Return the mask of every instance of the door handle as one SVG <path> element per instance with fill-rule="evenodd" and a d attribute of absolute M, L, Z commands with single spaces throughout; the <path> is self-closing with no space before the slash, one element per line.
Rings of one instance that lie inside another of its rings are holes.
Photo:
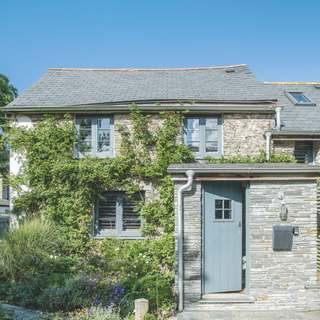
<path fill-rule="evenodd" d="M 238 226 L 241 227 L 241 221 L 239 221 Z"/>

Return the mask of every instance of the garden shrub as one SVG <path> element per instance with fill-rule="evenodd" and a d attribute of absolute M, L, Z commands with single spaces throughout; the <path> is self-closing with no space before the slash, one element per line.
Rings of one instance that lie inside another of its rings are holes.
<path fill-rule="evenodd" d="M 10 230 L 5 231 L 2 235 L 0 245 L 0 263 L 2 267 L 1 269 L 5 275 L 10 275 L 13 279 L 18 280 L 20 276 L 21 262 L 28 257 L 32 257 L 43 258 L 52 252 L 52 250 L 57 249 L 59 245 L 59 236 L 55 228 L 55 224 L 50 221 L 38 218 L 29 218 L 19 223 L 19 227 L 14 227 Z"/>
<path fill-rule="evenodd" d="M 8 293 L 10 290 L 12 286 L 12 285 L 11 281 L 0 281 L 0 300 L 6 300 L 7 298 Z"/>
<path fill-rule="evenodd" d="M 32 274 L 28 273 L 22 277 L 19 283 L 12 284 L 7 296 L 7 298 L 11 303 L 17 304 L 23 307 L 34 308 L 38 307 L 37 299 L 40 293 L 41 287 L 41 283 L 42 279 L 40 279 Z"/>
<path fill-rule="evenodd" d="M 157 317 L 155 315 L 148 313 L 146 313 L 143 319 L 144 320 L 157 320 Z"/>
<path fill-rule="evenodd" d="M 168 304 L 173 302 L 173 295 L 170 283 L 168 280 L 168 278 L 160 274 L 147 274 L 147 275 L 137 280 L 134 284 L 132 288 L 132 292 L 139 292 L 134 295 L 138 298 L 144 298 L 149 300 L 149 310 L 154 310 L 159 308 L 163 304 Z"/>
<path fill-rule="evenodd" d="M 84 306 L 85 302 L 84 296 L 85 280 L 77 277 L 69 279 L 63 287 L 49 287 L 43 290 L 38 299 L 38 303 L 40 308 L 45 311 L 52 312 L 57 310 L 68 311 L 72 311 L 80 308 Z"/>

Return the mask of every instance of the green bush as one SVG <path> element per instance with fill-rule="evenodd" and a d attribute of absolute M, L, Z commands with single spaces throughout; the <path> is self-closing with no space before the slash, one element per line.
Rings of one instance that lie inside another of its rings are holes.
<path fill-rule="evenodd" d="M 159 308 L 163 304 L 168 304 L 173 302 L 173 296 L 171 286 L 167 276 L 157 274 L 153 275 L 149 274 L 137 280 L 134 284 L 132 288 L 132 292 L 140 292 L 135 294 L 137 298 L 144 298 L 149 300 L 149 310 L 154 310 Z"/>
<path fill-rule="evenodd" d="M 76 277 L 67 280 L 64 287 L 53 287 L 49 286 L 48 288 L 44 289 L 38 298 L 38 302 L 40 309 L 45 310 L 43 311 L 53 312 L 58 310 L 63 311 L 72 311 L 76 309 L 82 308 L 85 304 L 84 293 L 84 288 L 87 282 L 83 279 Z"/>
<path fill-rule="evenodd" d="M 155 320 L 158 318 L 156 316 L 149 313 L 146 313 L 143 319 L 144 320 Z"/>
<path fill-rule="evenodd" d="M 52 250 L 57 249 L 59 242 L 59 236 L 53 223 L 49 221 L 38 218 L 31 218 L 19 223 L 19 227 L 13 227 L 12 230 L 8 230 L 2 234 L 0 245 L 0 264 L 5 275 L 11 276 L 15 281 L 19 280 L 20 276 L 21 262 L 29 257 L 34 257 L 43 258 L 52 252 Z"/>
<path fill-rule="evenodd" d="M 37 299 L 39 295 L 41 288 L 41 281 L 38 277 L 28 273 L 22 277 L 19 283 L 13 283 L 7 295 L 7 299 L 13 303 L 19 305 L 23 307 L 34 308 L 38 307 Z"/>

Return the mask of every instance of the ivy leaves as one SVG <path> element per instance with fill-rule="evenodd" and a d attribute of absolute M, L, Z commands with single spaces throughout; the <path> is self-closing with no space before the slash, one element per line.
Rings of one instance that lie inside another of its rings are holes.
<path fill-rule="evenodd" d="M 90 243 L 90 237 L 92 230 L 93 208 L 96 197 L 100 197 L 103 191 L 117 189 L 126 190 L 129 196 L 141 190 L 143 183 L 152 185 L 155 195 L 155 199 L 146 201 L 142 200 L 136 205 L 136 210 L 141 212 L 145 222 L 142 228 L 144 235 L 150 237 L 161 234 L 164 241 L 171 239 L 172 243 L 168 248 L 173 248 L 174 215 L 173 184 L 167 172 L 167 168 L 170 163 L 192 162 L 195 158 L 179 137 L 184 113 L 176 112 L 162 112 L 156 121 L 149 115 L 143 114 L 135 104 L 130 106 L 132 122 L 130 128 L 120 124 L 117 128 L 121 138 L 120 154 L 111 159 L 107 158 L 103 159 L 89 156 L 79 159 L 74 157 L 74 144 L 77 139 L 77 130 L 70 116 L 61 117 L 45 116 L 45 121 L 38 121 L 36 128 L 17 127 L 13 126 L 10 133 L 10 146 L 19 156 L 22 162 L 21 173 L 11 178 L 11 186 L 18 196 L 13 200 L 14 208 L 13 213 L 20 215 L 35 216 L 44 215 L 57 222 L 64 239 L 65 250 L 76 252 L 84 252 L 86 245 Z"/>

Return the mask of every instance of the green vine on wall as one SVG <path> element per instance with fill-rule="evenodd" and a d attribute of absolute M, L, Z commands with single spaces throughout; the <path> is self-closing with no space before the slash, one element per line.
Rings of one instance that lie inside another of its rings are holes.
<path fill-rule="evenodd" d="M 205 163 L 209 163 L 213 164 L 218 163 L 297 163 L 297 160 L 292 156 L 287 154 L 283 154 L 279 155 L 272 152 L 269 156 L 269 161 L 267 161 L 266 151 L 262 149 L 259 149 L 260 154 L 252 157 L 248 155 L 244 156 L 239 155 L 229 158 L 222 156 L 219 158 L 215 158 L 211 156 L 204 157 L 204 159 Z"/>
<path fill-rule="evenodd" d="M 159 259 L 161 264 L 164 260 L 172 269 L 174 262 L 174 209 L 173 184 L 167 172 L 167 168 L 170 163 L 181 163 L 194 161 L 194 156 L 178 137 L 181 132 L 181 123 L 185 112 L 164 111 L 159 114 L 161 125 L 153 123 L 150 115 L 144 115 L 134 103 L 130 107 L 132 122 L 132 129 L 120 124 L 117 129 L 121 137 L 120 155 L 110 158 L 101 159 L 89 155 L 83 158 L 74 158 L 74 141 L 77 141 L 77 130 L 70 116 L 66 115 L 63 120 L 53 116 L 46 116 L 44 121 L 39 121 L 36 129 L 31 128 L 13 126 L 10 135 L 10 144 L 12 149 L 20 158 L 22 165 L 22 172 L 18 175 L 11 177 L 11 187 L 18 197 L 13 200 L 13 213 L 19 216 L 45 216 L 56 222 L 59 229 L 64 237 L 65 250 L 73 252 L 85 252 L 85 247 L 89 244 L 92 231 L 93 216 L 92 211 L 95 199 L 107 190 L 125 190 L 129 196 L 142 189 L 142 184 L 150 184 L 156 199 L 149 201 L 141 200 L 136 206 L 136 211 L 140 210 L 145 222 L 141 230 L 144 235 L 150 239 L 154 236 L 158 236 L 152 245 L 157 244 L 161 253 Z"/>

